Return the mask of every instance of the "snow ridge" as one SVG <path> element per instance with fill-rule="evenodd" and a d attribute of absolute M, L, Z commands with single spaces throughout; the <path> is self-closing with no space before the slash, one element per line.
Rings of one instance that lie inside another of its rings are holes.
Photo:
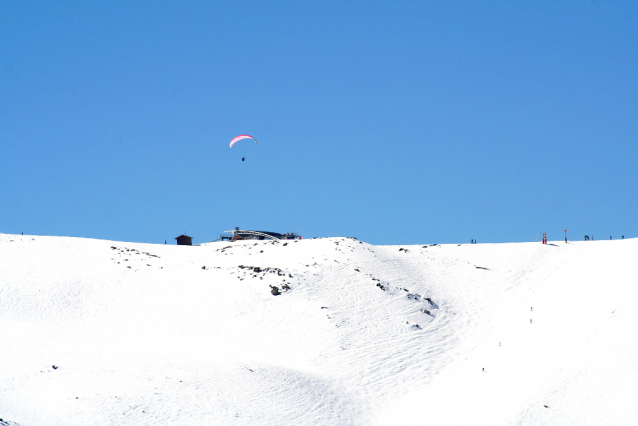
<path fill-rule="evenodd" d="M 69 238 L 0 234 L 0 425 L 144 425 L 171 424 L 252 425 L 389 425 L 434 422 L 443 425 L 561 425 L 638 424 L 638 410 L 632 402 L 638 375 L 634 357 L 638 344 L 635 332 L 638 240 L 504 244 L 373 246 L 352 238 L 327 238 L 310 240 L 219 242 L 188 247 Z"/>

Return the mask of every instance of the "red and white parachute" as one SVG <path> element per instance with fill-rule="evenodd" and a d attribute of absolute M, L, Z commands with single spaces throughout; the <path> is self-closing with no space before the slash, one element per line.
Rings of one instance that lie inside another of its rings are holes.
<path fill-rule="evenodd" d="M 248 135 L 239 135 L 232 139 L 230 143 L 230 145 L 231 149 L 233 145 L 240 140 L 245 139 L 253 139 L 257 144 L 257 142 L 252 136 Z"/>

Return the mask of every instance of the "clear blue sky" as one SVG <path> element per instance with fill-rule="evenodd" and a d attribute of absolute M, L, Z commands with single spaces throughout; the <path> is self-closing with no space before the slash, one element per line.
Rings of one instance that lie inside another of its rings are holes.
<path fill-rule="evenodd" d="M 638 1 L 383 1 L 260 2 L 230 1 L 171 2 L 167 1 L 2 1 L 0 12 L 0 232 L 68 236 L 160 243 L 186 232 L 197 243 L 213 240 L 223 231 L 235 228 L 301 233 L 304 237 L 351 236 L 373 244 L 406 244 L 533 241 L 539 232 L 547 232 L 550 239 L 581 238 L 586 234 L 602 239 L 638 236 Z M 242 141 L 229 150 L 229 140 L 242 133 L 252 134 L 259 142 Z"/>

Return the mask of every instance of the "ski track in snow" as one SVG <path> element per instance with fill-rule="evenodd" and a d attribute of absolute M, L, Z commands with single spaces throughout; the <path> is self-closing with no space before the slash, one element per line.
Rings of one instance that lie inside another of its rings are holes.
<path fill-rule="evenodd" d="M 372 246 L 351 238 L 330 238 L 284 242 L 256 241 L 210 243 L 193 247 L 158 245 L 71 238 L 0 234 L 0 425 L 154 425 L 163 424 L 262 425 L 383 425 L 433 423 L 444 425 L 499 425 L 638 424 L 638 409 L 634 408 L 637 339 L 634 334 L 638 240 L 562 243 L 390 246 Z M 270 292 L 276 286 L 282 294 L 276 296 Z"/>

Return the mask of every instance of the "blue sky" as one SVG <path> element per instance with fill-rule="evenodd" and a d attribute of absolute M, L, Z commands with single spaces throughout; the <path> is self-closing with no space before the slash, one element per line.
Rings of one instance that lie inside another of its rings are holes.
<path fill-rule="evenodd" d="M 186 232 L 197 244 L 217 238 L 222 231 L 235 228 L 301 233 L 305 237 L 352 236 L 373 244 L 407 244 L 532 241 L 543 231 L 552 239 L 581 238 L 586 234 L 602 239 L 638 236 L 638 3 L 634 1 L 551 1 L 486 1 L 158 2 L 61 2 L 5 1 L 0 5 L 0 232 L 85 237 L 160 244 Z M 230 139 L 247 132 L 260 142 L 243 141 L 228 149 Z"/>

